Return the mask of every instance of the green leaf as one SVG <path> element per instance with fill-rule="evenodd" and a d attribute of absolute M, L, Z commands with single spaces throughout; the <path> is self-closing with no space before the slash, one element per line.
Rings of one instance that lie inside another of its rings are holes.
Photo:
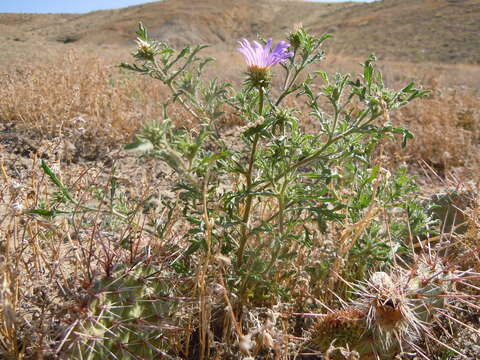
<path fill-rule="evenodd" d="M 139 39 L 140 38 L 142 40 L 146 40 L 148 39 L 148 35 L 147 31 L 142 22 L 139 22 L 139 27 L 136 33 Z"/>
<path fill-rule="evenodd" d="M 179 59 L 183 57 L 191 52 L 191 49 L 188 47 L 184 47 L 186 48 L 183 48 L 177 57 Z"/>
<path fill-rule="evenodd" d="M 204 239 L 196 239 L 194 240 L 193 240 L 188 248 L 185 252 L 184 254 L 187 256 L 194 254 L 196 252 L 202 247 L 206 248 L 207 247 L 206 243 Z"/>
<path fill-rule="evenodd" d="M 401 92 L 408 93 L 412 92 L 412 89 L 414 85 L 414 82 L 410 82 L 407 86 L 402 89 Z"/>
<path fill-rule="evenodd" d="M 377 177 L 379 169 L 379 165 L 376 165 L 372 168 L 371 173 L 371 174 L 366 180 L 367 183 L 372 183 Z"/>
<path fill-rule="evenodd" d="M 327 39 L 329 38 L 333 38 L 333 35 L 328 33 L 327 33 L 323 35 L 318 39 L 318 42 L 319 44 L 323 42 Z"/>
<path fill-rule="evenodd" d="M 26 211 L 26 213 L 31 214 L 35 214 L 48 218 L 52 218 L 60 214 L 69 214 L 69 212 L 60 211 L 56 210 L 40 209 L 34 209 Z"/>
<path fill-rule="evenodd" d="M 165 69 L 167 71 L 182 58 L 190 53 L 191 51 L 190 47 L 186 47 L 181 50 L 181 51 L 176 57 L 173 61 L 168 64 Z M 167 55 L 171 55 L 172 52 L 173 54 L 173 49 L 172 51 Z"/>
<path fill-rule="evenodd" d="M 373 62 L 376 61 L 376 57 L 374 55 L 370 55 L 369 57 L 364 64 L 364 75 L 363 73 L 364 78 L 369 90 L 370 91 L 372 83 L 374 70 Z"/>
<path fill-rule="evenodd" d="M 119 66 L 122 69 L 124 69 L 137 72 L 143 74 L 150 74 L 154 72 L 154 70 L 152 69 L 141 67 L 135 64 L 132 65 L 127 63 L 122 62 Z"/>
<path fill-rule="evenodd" d="M 319 72 L 315 72 L 315 74 L 319 75 L 322 79 L 328 86 L 329 82 L 329 78 L 327 72 L 321 71 L 317 71 Z"/>
<path fill-rule="evenodd" d="M 44 160 L 42 160 L 41 163 L 41 167 L 43 170 L 49 177 L 52 181 L 60 190 L 63 194 L 68 200 L 73 201 L 73 199 L 71 195 L 66 187 L 59 179 L 56 175 L 48 166 Z"/>
<path fill-rule="evenodd" d="M 405 148 L 407 144 L 408 140 L 413 139 L 414 137 L 414 136 L 409 130 L 405 129 L 403 129 L 403 135 L 402 144 L 402 148 Z"/>
<path fill-rule="evenodd" d="M 153 150 L 154 146 L 153 145 L 149 140 L 140 138 L 136 138 L 133 142 L 128 144 L 124 146 L 124 150 L 129 151 L 137 151 L 146 152 L 152 150 Z"/>

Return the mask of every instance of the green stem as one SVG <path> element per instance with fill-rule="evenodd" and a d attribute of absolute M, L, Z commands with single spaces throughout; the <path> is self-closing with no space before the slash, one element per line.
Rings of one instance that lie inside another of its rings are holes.
<path fill-rule="evenodd" d="M 338 108 L 338 106 L 336 102 L 333 104 L 334 108 L 335 115 L 334 116 L 334 120 L 331 131 L 331 136 L 333 136 L 335 132 L 339 116 L 340 112 Z"/>
<path fill-rule="evenodd" d="M 241 235 L 238 254 L 237 267 L 238 269 L 242 266 L 245 248 L 247 241 L 248 237 L 247 233 L 248 227 L 248 221 L 249 221 L 253 198 L 253 195 L 249 194 L 247 198 L 243 218 L 242 217 Z M 255 136 L 253 141 L 252 148 L 250 156 L 248 170 L 246 176 L 246 184 L 247 192 L 250 193 L 252 186 L 252 176 L 254 163 L 256 154 L 256 149 L 258 144 L 260 133 L 259 135 L 259 131 Z M 258 112 L 261 117 L 263 112 L 264 98 L 264 90 L 262 86 L 259 86 L 258 90 L 259 92 L 259 107 Z"/>
<path fill-rule="evenodd" d="M 294 73 L 293 77 L 290 82 L 286 87 L 281 95 L 280 95 L 275 104 L 275 106 L 279 106 L 281 102 L 285 97 L 291 93 L 290 89 L 293 84 L 295 81 L 298 75 L 301 70 L 299 70 L 295 69 L 295 73 Z"/>
<path fill-rule="evenodd" d="M 264 90 L 262 86 L 259 86 L 259 108 L 258 112 L 261 117 L 263 112 L 264 98 Z"/>
<path fill-rule="evenodd" d="M 177 90 L 172 83 L 173 78 L 167 79 L 167 73 L 164 71 L 162 69 L 156 60 L 155 58 L 153 61 L 154 66 L 158 73 L 162 76 L 158 79 L 168 86 L 168 87 L 173 95 L 177 94 L 178 92 Z M 191 108 L 183 98 L 180 94 L 177 98 L 183 107 L 195 118 L 199 120 L 201 120 L 201 119 L 200 115 L 196 113 L 196 111 Z"/>
<path fill-rule="evenodd" d="M 301 63 L 298 68 L 296 67 L 294 68 L 294 72 L 293 77 L 289 83 L 288 81 L 290 77 L 291 73 L 288 74 L 288 77 L 285 82 L 283 89 L 283 93 L 280 95 L 275 104 L 275 106 L 279 106 L 282 100 L 292 92 L 290 90 L 298 76 L 302 71 L 305 67 L 305 58 Z"/>
<path fill-rule="evenodd" d="M 279 224 L 280 236 L 283 237 L 284 231 L 284 219 L 285 199 L 285 193 L 288 185 L 288 181 L 286 177 L 285 179 L 282 186 L 279 198 Z"/>
<path fill-rule="evenodd" d="M 288 174 L 294 171 L 300 167 L 305 166 L 317 159 L 321 157 L 323 153 L 329 146 L 346 137 L 356 132 L 359 132 L 359 129 L 369 124 L 380 115 L 373 116 L 367 121 L 361 125 L 356 124 L 344 132 L 334 137 L 330 136 L 326 143 L 320 149 L 316 151 L 311 155 L 299 161 L 280 174 L 273 180 L 268 182 L 254 191 L 260 192 L 264 190 L 270 186 L 275 182 L 280 180 Z"/>
<path fill-rule="evenodd" d="M 285 193 L 289 183 L 289 179 L 285 178 L 281 188 L 278 201 L 279 203 L 279 209 L 278 214 L 279 220 L 279 238 L 276 243 L 273 250 L 271 258 L 265 270 L 265 275 L 269 272 L 275 263 L 282 248 L 282 243 L 285 231 L 284 228 L 284 221 L 285 199 Z"/>

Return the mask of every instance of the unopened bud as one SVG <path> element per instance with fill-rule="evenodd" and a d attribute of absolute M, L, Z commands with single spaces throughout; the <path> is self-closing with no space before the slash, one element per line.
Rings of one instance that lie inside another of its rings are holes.
<path fill-rule="evenodd" d="M 150 43 L 150 42 L 138 38 L 136 39 L 137 47 L 137 53 L 134 55 L 141 58 L 149 59 L 153 58 L 156 54 L 156 49 L 155 45 Z"/>

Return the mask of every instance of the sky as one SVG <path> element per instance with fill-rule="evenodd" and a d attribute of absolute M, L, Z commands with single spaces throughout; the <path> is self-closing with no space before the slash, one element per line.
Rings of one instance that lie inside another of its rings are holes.
<path fill-rule="evenodd" d="M 0 0 L 0 12 L 13 12 L 36 13 L 82 13 L 97 10 L 126 7 L 129 6 L 153 1 L 145 0 L 66 0 Z M 330 0 L 326 2 L 340 2 L 346 0 Z M 322 0 L 309 0 L 312 1 L 324 1 Z M 236 1 L 234 0 L 224 0 L 227 1 Z M 191 0 L 194 1 L 202 1 L 200 0 Z M 360 0 L 352 0 L 355 1 L 362 1 Z"/>
<path fill-rule="evenodd" d="M 82 13 L 97 10 L 126 7 L 128 6 L 140 4 L 153 1 L 143 0 L 63 0 L 0 0 L 0 12 L 17 12 L 40 13 Z"/>

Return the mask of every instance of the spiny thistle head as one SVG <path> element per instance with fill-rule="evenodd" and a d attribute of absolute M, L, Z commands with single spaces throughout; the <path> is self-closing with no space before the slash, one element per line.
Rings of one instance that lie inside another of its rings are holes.
<path fill-rule="evenodd" d="M 272 77 L 271 73 L 269 68 L 264 68 L 256 66 L 250 66 L 247 71 L 247 79 L 246 83 L 252 87 L 258 88 L 260 87 L 264 88 L 268 87 L 271 81 Z"/>
<path fill-rule="evenodd" d="M 291 46 L 294 50 L 294 51 L 298 49 L 302 44 L 303 41 L 306 36 L 306 33 L 302 25 L 303 24 L 296 24 L 294 27 L 293 31 L 288 34 L 288 41 L 290 42 Z"/>
<path fill-rule="evenodd" d="M 249 75 L 248 82 L 252 87 L 263 88 L 267 87 L 271 80 L 270 68 L 279 63 L 284 61 L 293 56 L 293 53 L 288 51 L 290 44 L 284 41 L 280 41 L 271 52 L 272 39 L 268 39 L 264 48 L 258 41 L 253 41 L 253 47 L 248 40 L 244 39 L 239 42 L 241 46 L 238 50 L 244 55 L 248 68 L 247 74 Z"/>
<path fill-rule="evenodd" d="M 295 110 L 290 109 L 286 108 L 278 108 L 276 112 L 275 111 L 275 116 L 278 122 L 285 123 L 293 117 Z"/>
<path fill-rule="evenodd" d="M 288 127 L 295 128 L 297 125 L 298 118 L 297 120 L 294 115 L 296 111 L 294 109 L 282 108 L 278 108 L 275 112 L 274 118 L 273 129 L 272 129 L 274 133 L 278 134 L 277 129 L 280 135 L 284 135 L 285 131 Z"/>
<path fill-rule="evenodd" d="M 152 41 L 144 40 L 140 38 L 137 38 L 136 41 L 137 45 L 137 49 L 135 53 L 133 55 L 137 58 L 147 60 L 152 60 L 154 57 L 158 52 L 158 47 L 156 43 Z"/>

